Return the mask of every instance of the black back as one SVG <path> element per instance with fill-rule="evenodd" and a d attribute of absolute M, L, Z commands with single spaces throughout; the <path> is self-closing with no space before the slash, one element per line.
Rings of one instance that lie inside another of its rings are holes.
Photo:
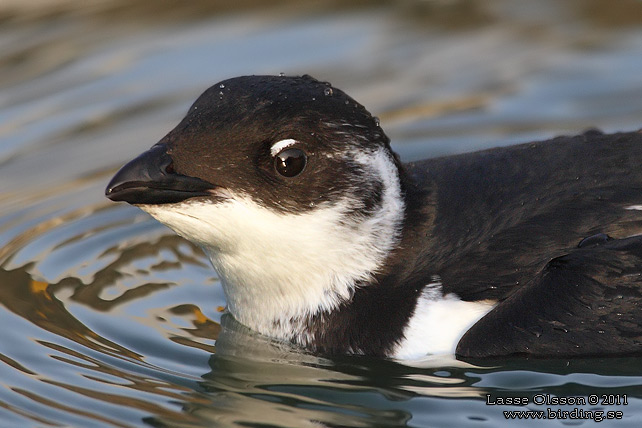
<path fill-rule="evenodd" d="M 624 208 L 642 203 L 642 133 L 628 133 L 608 135 L 593 132 L 578 136 L 558 138 L 544 142 L 527 144 L 417 162 L 407 165 L 408 174 L 415 187 L 409 185 L 410 199 L 420 200 L 411 207 L 409 228 L 416 257 L 415 275 L 422 271 L 426 281 L 436 274 L 442 278 L 445 293 L 453 292 L 465 300 L 502 299 L 530 280 L 553 258 L 566 254 L 584 238 L 601 232 L 619 239 L 642 232 L 642 212 Z M 415 243 L 423 240 L 422 249 Z"/>

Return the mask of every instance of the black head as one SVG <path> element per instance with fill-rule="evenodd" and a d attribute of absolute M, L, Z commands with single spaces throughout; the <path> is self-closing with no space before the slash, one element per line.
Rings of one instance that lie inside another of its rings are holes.
<path fill-rule="evenodd" d="M 269 336 L 293 339 L 308 315 L 332 310 L 351 296 L 356 286 L 372 280 L 398 242 L 404 215 L 404 201 L 398 164 L 378 123 L 364 108 L 340 90 L 310 77 L 250 76 L 224 81 L 207 90 L 194 104 L 179 125 L 151 149 L 126 165 L 114 176 L 106 191 L 108 198 L 136 204 L 181 235 L 203 247 L 219 274 L 227 299 L 228 309 L 244 324 Z"/>
<path fill-rule="evenodd" d="M 105 194 L 111 199 L 136 204 L 155 204 L 174 203 L 193 198 L 203 197 L 214 199 L 221 195 L 221 189 L 249 196 L 263 206 L 284 211 L 303 212 L 356 188 L 363 197 L 362 207 L 369 208 L 380 196 L 382 183 L 375 177 L 371 177 L 357 157 L 383 149 L 390 153 L 389 141 L 374 117 L 362 106 L 342 91 L 308 76 L 297 77 L 275 76 L 244 76 L 223 81 L 206 90 L 190 108 L 185 118 L 166 136 L 150 150 L 123 167 L 110 182 Z"/>

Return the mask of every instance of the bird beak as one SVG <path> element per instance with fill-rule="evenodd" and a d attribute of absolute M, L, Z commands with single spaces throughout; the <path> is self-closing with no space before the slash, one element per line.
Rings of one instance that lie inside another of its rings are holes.
<path fill-rule="evenodd" d="M 108 185 L 104 194 L 113 201 L 123 201 L 133 204 L 156 204 L 177 203 L 193 197 L 211 195 L 210 191 L 217 186 L 200 179 L 179 174 L 173 170 L 173 162 L 167 151 L 167 146 L 163 144 L 157 144 L 149 150 L 143 153 L 125 165 L 117 172 Z"/>

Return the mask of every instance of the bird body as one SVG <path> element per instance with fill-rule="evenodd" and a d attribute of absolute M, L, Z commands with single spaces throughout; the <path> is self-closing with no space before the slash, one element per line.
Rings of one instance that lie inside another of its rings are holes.
<path fill-rule="evenodd" d="M 394 153 L 377 119 L 344 92 L 310 77 L 248 76 L 225 80 L 206 91 L 194 104 L 179 125 L 151 149 L 121 168 L 105 190 L 109 199 L 133 203 L 204 249 L 221 278 L 230 313 L 246 326 L 277 339 L 291 341 L 314 352 L 329 354 L 353 353 L 398 358 L 414 358 L 433 353 L 454 353 L 462 357 L 489 357 L 518 354 L 545 356 L 620 355 L 642 352 L 642 316 L 639 277 L 642 272 L 642 238 L 632 236 L 642 231 L 642 135 L 638 133 L 607 135 L 594 131 L 582 135 L 403 164 Z"/>

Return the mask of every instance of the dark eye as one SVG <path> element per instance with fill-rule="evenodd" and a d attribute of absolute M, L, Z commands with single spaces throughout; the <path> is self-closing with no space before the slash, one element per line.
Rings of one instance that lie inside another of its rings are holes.
<path fill-rule="evenodd" d="M 275 168 L 278 173 L 285 177 L 294 177 L 300 174 L 305 168 L 307 161 L 307 156 L 301 149 L 295 148 L 288 148 L 278 153 L 275 157 Z"/>

